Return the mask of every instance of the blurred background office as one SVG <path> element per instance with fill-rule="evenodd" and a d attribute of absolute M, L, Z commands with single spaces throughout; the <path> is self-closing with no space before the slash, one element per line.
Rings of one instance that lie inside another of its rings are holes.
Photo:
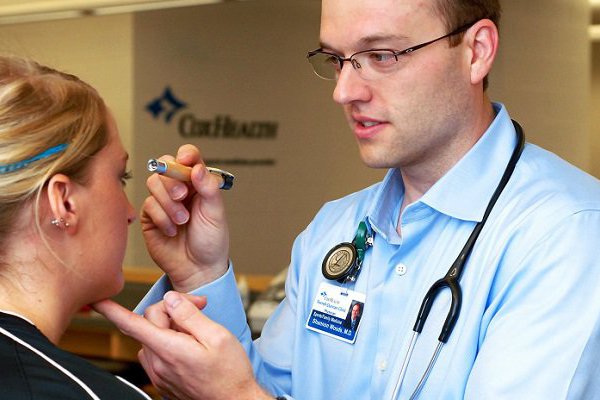
<path fill-rule="evenodd" d="M 119 0 L 1 0 L 0 5 L 0 50 L 30 57 L 77 74 L 97 86 L 114 112 L 131 156 L 134 176 L 130 196 L 138 207 L 145 196 L 146 159 L 176 150 L 181 143 L 191 142 L 200 145 L 207 160 L 237 174 L 236 189 L 226 194 L 232 233 L 232 256 L 238 273 L 274 274 L 288 263 L 290 244 L 323 202 L 373 183 L 384 173 L 363 167 L 340 108 L 331 99 L 333 85 L 314 78 L 304 54 L 318 45 L 320 1 L 316 0 L 179 1 Z M 596 176 L 600 176 L 600 116 L 599 111 L 600 43 L 592 22 L 600 20 L 600 1 L 591 0 L 505 0 L 500 53 L 491 78 L 490 96 L 506 103 L 512 115 L 524 125 L 529 140 L 549 149 Z M 152 266 L 134 225 L 126 262 L 127 266 Z"/>
<path fill-rule="evenodd" d="M 98 89 L 115 114 L 126 147 L 130 154 L 134 178 L 127 191 L 138 210 L 145 196 L 146 159 L 175 152 L 180 144 L 190 142 L 200 146 L 209 164 L 229 170 L 237 176 L 234 190 L 225 194 L 231 231 L 231 256 L 238 274 L 248 280 L 254 296 L 265 289 L 271 277 L 287 266 L 292 242 L 323 203 L 375 182 L 385 173 L 364 168 L 340 107 L 331 100 L 333 84 L 315 78 L 305 58 L 306 52 L 318 47 L 320 0 L 158 0 L 0 0 L 0 51 L 25 56 L 80 76 Z M 504 11 L 501 29 L 501 49 L 490 80 L 490 97 L 505 103 L 514 118 L 524 126 L 528 140 L 554 152 L 593 175 L 600 177 L 600 0 L 502 0 Z M 83 324 L 65 339 L 65 346 L 80 353 L 130 361 L 135 359 L 135 345 L 105 326 Z M 137 222 L 133 224 L 125 263 L 129 282 L 122 302 L 132 306 L 159 272 L 145 252 Z"/>

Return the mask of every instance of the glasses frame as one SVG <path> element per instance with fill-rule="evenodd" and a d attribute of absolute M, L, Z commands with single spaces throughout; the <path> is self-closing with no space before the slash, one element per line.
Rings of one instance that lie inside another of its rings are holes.
<path fill-rule="evenodd" d="M 308 52 L 306 57 L 310 63 L 310 58 L 317 54 L 325 54 L 334 57 L 339 64 L 341 72 L 344 62 L 348 61 L 353 67 L 356 70 L 360 69 L 361 65 L 355 59 L 356 56 L 362 54 L 375 51 L 388 51 L 394 56 L 396 61 L 398 61 L 398 57 L 409 54 L 413 52 L 446 38 L 465 32 L 482 19 L 480 18 L 471 22 L 461 26 L 454 30 L 444 35 L 429 41 L 416 45 L 400 51 L 387 48 L 374 48 L 360 51 L 353 54 L 349 57 L 345 58 L 333 53 L 325 51 L 321 48 Z M 322 76 L 315 70 L 313 65 L 313 70 L 318 77 L 327 80 L 337 80 L 337 77 L 330 78 Z"/>

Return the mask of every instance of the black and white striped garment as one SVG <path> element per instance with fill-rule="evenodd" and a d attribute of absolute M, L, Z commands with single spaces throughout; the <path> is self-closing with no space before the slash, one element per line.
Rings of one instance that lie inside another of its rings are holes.
<path fill-rule="evenodd" d="M 0 312 L 0 399 L 21 400 L 80 400 L 84 399 L 105 400 L 150 400 L 148 396 L 132 384 L 101 369 L 81 358 L 58 348 L 53 344 L 31 323 L 23 317 L 5 312 Z"/>

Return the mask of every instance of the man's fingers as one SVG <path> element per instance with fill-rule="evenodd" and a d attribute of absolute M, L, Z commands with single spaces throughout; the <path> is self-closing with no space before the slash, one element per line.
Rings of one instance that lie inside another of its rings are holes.
<path fill-rule="evenodd" d="M 141 316 L 134 313 L 111 300 L 107 299 L 95 303 L 91 305 L 94 310 L 101 314 L 110 321 L 116 325 L 118 329 L 126 335 L 143 342 L 146 335 L 149 335 L 149 330 L 160 330 L 154 325 Z"/>
<path fill-rule="evenodd" d="M 189 217 L 189 214 L 182 201 L 187 196 L 187 186 L 183 183 L 173 179 L 153 174 L 147 178 L 146 185 L 151 195 L 155 200 L 158 206 L 163 209 L 165 214 L 169 217 L 174 224 L 179 225 L 186 223 Z M 167 187 L 168 183 L 172 187 Z"/>
<path fill-rule="evenodd" d="M 201 155 L 199 150 L 197 147 L 190 144 L 184 144 L 178 149 L 176 157 L 176 162 L 189 166 L 193 166 L 201 161 Z"/>
<path fill-rule="evenodd" d="M 220 188 L 223 182 L 223 178 L 209 172 L 204 165 L 197 164 L 199 165 L 194 166 L 191 174 L 192 184 L 194 188 L 202 197 L 204 201 L 215 199 L 219 199 L 221 195 Z"/>
<path fill-rule="evenodd" d="M 206 296 L 199 296 L 185 293 L 181 293 L 184 297 L 192 303 L 200 310 L 204 309 L 205 308 L 207 304 L 207 300 Z"/>
<path fill-rule="evenodd" d="M 153 385 L 156 386 L 156 385 L 159 380 L 153 369 L 150 367 L 152 366 L 149 357 L 146 355 L 149 353 L 142 348 L 138 353 L 138 359 L 143 368 L 148 376 L 148 377 Z"/>
<path fill-rule="evenodd" d="M 152 323 L 158 327 L 168 329 L 171 325 L 171 321 L 169 316 L 165 308 L 164 302 L 160 302 L 150 306 L 144 310 L 144 318 Z"/>
<path fill-rule="evenodd" d="M 161 182 L 161 186 L 164 185 L 164 189 L 168 193 L 170 198 L 175 201 L 180 201 L 184 199 L 187 195 L 189 191 L 185 183 L 175 179 L 160 175 L 156 174 L 150 176 L 153 177 L 158 178 L 157 181 Z M 159 160 L 164 161 L 175 162 L 175 158 L 169 155 L 165 155 L 159 158 Z"/>
<path fill-rule="evenodd" d="M 144 312 L 144 316 L 147 320 L 151 322 L 157 326 L 163 328 L 167 328 L 171 327 L 172 322 L 170 317 L 168 313 L 165 308 L 165 301 L 160 302 L 148 307 Z M 189 294 L 181 294 L 187 299 L 198 309 L 202 309 L 207 305 L 207 301 L 205 296 L 197 296 Z"/>
<path fill-rule="evenodd" d="M 112 322 L 126 335 L 130 336 L 129 328 L 135 326 L 134 315 L 136 315 L 112 300 L 107 299 L 94 303 L 90 306 L 96 311 Z"/>
<path fill-rule="evenodd" d="M 189 296 L 185 296 L 180 293 L 174 291 L 170 291 L 165 294 L 164 298 L 165 308 L 172 321 L 181 331 L 192 335 L 199 343 L 218 344 L 224 333 L 228 331 L 208 318 L 198 309 L 197 305 L 190 301 Z"/>
<path fill-rule="evenodd" d="M 132 312 L 113 301 L 107 299 L 92 304 L 92 308 L 101 314 L 110 321 L 117 326 L 120 331 L 152 349 L 159 349 L 169 345 L 173 338 L 174 332 L 160 328 L 155 325 L 141 316 Z"/>

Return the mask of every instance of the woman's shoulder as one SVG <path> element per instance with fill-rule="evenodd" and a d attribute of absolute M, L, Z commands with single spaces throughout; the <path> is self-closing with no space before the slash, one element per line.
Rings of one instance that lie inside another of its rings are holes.
<path fill-rule="evenodd" d="M 34 326 L 13 316 L 2 314 L 0 318 L 0 370 L 3 371 L 1 397 L 18 400 L 69 399 L 129 399 L 134 400 L 149 399 L 139 389 L 129 385 L 108 372 L 75 355 L 56 347 Z"/>

